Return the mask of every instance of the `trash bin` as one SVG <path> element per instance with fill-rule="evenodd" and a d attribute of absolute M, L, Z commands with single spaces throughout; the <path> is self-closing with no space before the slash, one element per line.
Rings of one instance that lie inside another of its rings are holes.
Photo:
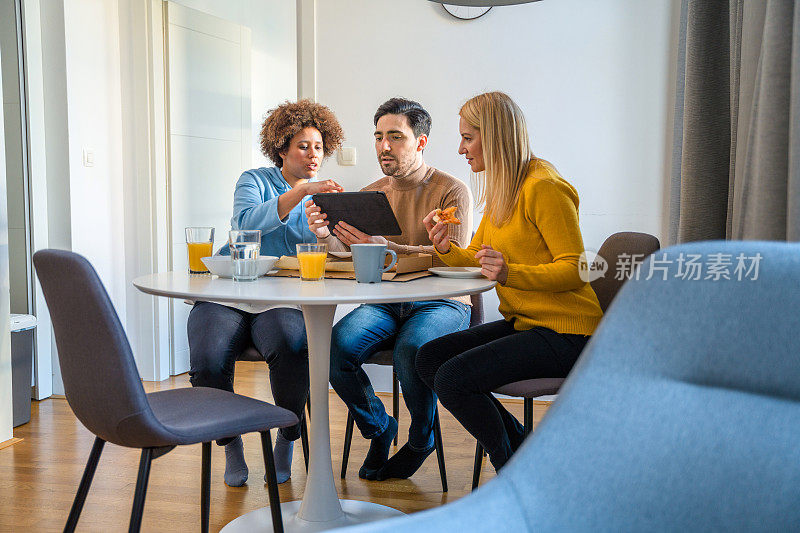
<path fill-rule="evenodd" d="M 37 322 L 35 316 L 22 314 L 11 314 L 11 321 L 12 384 L 13 427 L 17 427 L 30 421 L 31 415 L 31 393 L 34 335 Z"/>

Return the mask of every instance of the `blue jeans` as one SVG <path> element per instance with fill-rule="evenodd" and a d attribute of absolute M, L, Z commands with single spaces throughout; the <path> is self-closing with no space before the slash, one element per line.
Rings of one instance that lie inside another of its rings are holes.
<path fill-rule="evenodd" d="M 436 401 L 435 393 L 420 379 L 415 369 L 416 352 L 422 345 L 441 336 L 465 329 L 470 323 L 470 307 L 460 302 L 448 300 L 372 305 L 362 305 L 347 315 L 335 325 L 332 332 L 330 378 L 331 385 L 348 407 L 362 435 L 369 440 L 377 436 L 386 429 L 389 419 L 382 402 L 377 398 L 367 375 L 361 365 L 376 352 L 393 348 L 394 369 L 402 388 L 404 401 L 411 415 L 408 443 L 415 451 L 427 451 L 434 446 L 432 432 Z"/>

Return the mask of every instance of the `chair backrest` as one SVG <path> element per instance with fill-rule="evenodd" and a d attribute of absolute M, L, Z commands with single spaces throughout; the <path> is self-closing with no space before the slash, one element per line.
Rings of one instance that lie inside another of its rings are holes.
<path fill-rule="evenodd" d="M 484 310 L 483 293 L 478 293 L 470 295 L 471 303 L 471 314 L 469 327 L 474 327 L 483 324 L 485 319 Z M 470 242 L 475 237 L 475 231 L 472 231 Z"/>
<path fill-rule="evenodd" d="M 634 232 L 620 232 L 607 237 L 597 254 L 608 262 L 608 270 L 604 276 L 590 283 L 598 298 L 602 311 L 605 312 L 613 299 L 627 278 L 622 276 L 617 276 L 618 267 L 622 268 L 632 260 L 640 262 L 660 248 L 659 240 L 650 234 Z"/>
<path fill-rule="evenodd" d="M 83 257 L 75 253 L 61 250 L 42 250 L 34 253 L 33 260 L 48 307 L 55 335 L 59 361 L 66 397 L 77 418 L 91 431 L 104 440 L 123 445 L 132 445 L 124 427 L 124 421 L 152 414 L 144 392 L 128 340 L 111 301 L 92 265 Z"/>
<path fill-rule="evenodd" d="M 668 260 L 667 270 L 648 279 L 644 276 L 626 282 L 540 425 L 495 479 L 471 495 L 431 512 L 418 513 L 371 530 L 396 532 L 467 528 L 480 522 L 487 531 L 493 523 L 505 524 L 507 530 L 578 531 L 650 531 L 654 530 L 779 531 L 796 530 L 800 520 L 800 450 L 797 440 L 800 411 L 800 244 L 710 241 L 667 248 L 658 254 L 659 265 Z M 680 258 L 700 257 L 701 271 L 687 271 Z M 652 255 L 642 267 L 657 258 Z"/>

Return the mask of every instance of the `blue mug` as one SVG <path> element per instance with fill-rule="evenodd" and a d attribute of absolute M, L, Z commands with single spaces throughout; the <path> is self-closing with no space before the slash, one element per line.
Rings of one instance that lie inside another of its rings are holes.
<path fill-rule="evenodd" d="M 382 274 L 392 268 L 397 263 L 397 256 L 395 252 L 387 249 L 386 244 L 373 244 L 355 244 L 351 245 L 352 256 L 353 260 L 356 280 L 360 283 L 378 283 L 382 281 Z M 392 258 L 390 264 L 384 268 L 385 258 L 388 253 Z"/>

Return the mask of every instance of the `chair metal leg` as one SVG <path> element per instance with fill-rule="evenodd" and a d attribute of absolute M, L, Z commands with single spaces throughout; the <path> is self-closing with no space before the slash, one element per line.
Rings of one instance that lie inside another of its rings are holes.
<path fill-rule="evenodd" d="M 309 453 L 308 434 L 308 430 L 306 416 L 303 416 L 300 425 L 300 435 L 301 441 L 304 457 L 306 472 L 308 472 Z"/>
<path fill-rule="evenodd" d="M 479 483 L 483 457 L 485 453 L 485 451 L 480 443 L 481 442 L 476 442 L 476 447 L 473 472 L 472 489 L 473 491 L 478 487 Z"/>
<path fill-rule="evenodd" d="M 105 441 L 96 436 L 94 444 L 89 457 L 80 483 L 64 529 L 65 533 L 70 533 L 74 531 L 77 525 L 83 506 L 94 476 Z"/>
<path fill-rule="evenodd" d="M 399 381 L 396 374 L 393 370 L 393 416 L 399 424 Z M 398 439 L 399 431 L 395 434 L 394 441 L 394 445 L 397 446 L 398 444 Z"/>
<path fill-rule="evenodd" d="M 343 456 L 342 460 L 341 475 L 342 480 L 346 477 L 346 473 L 350 450 L 354 426 L 354 418 L 348 409 L 348 416 L 346 426 L 346 431 L 344 441 Z"/>
<path fill-rule="evenodd" d="M 260 433 L 261 437 L 267 480 L 267 485 L 274 533 L 284 533 L 281 511 L 281 505 L 276 475 L 269 429 Z"/>
<path fill-rule="evenodd" d="M 208 533 L 209 529 L 210 509 L 210 491 L 211 471 L 210 467 L 211 463 L 211 442 L 204 442 L 202 445 L 202 462 L 201 485 L 201 533 Z"/>
<path fill-rule="evenodd" d="M 129 527 L 129 533 L 137 533 L 140 531 L 148 481 L 153 452 L 153 448 L 143 448 L 141 456 L 138 476 L 134 495 L 134 499 Z"/>
<path fill-rule="evenodd" d="M 524 433 L 526 437 L 532 432 L 533 428 L 533 398 L 524 398 Z"/>
<path fill-rule="evenodd" d="M 436 408 L 434 419 L 434 425 L 433 429 L 436 451 L 442 486 L 442 492 L 448 492 L 448 488 L 445 465 L 443 443 L 439 419 L 438 408 Z"/>

